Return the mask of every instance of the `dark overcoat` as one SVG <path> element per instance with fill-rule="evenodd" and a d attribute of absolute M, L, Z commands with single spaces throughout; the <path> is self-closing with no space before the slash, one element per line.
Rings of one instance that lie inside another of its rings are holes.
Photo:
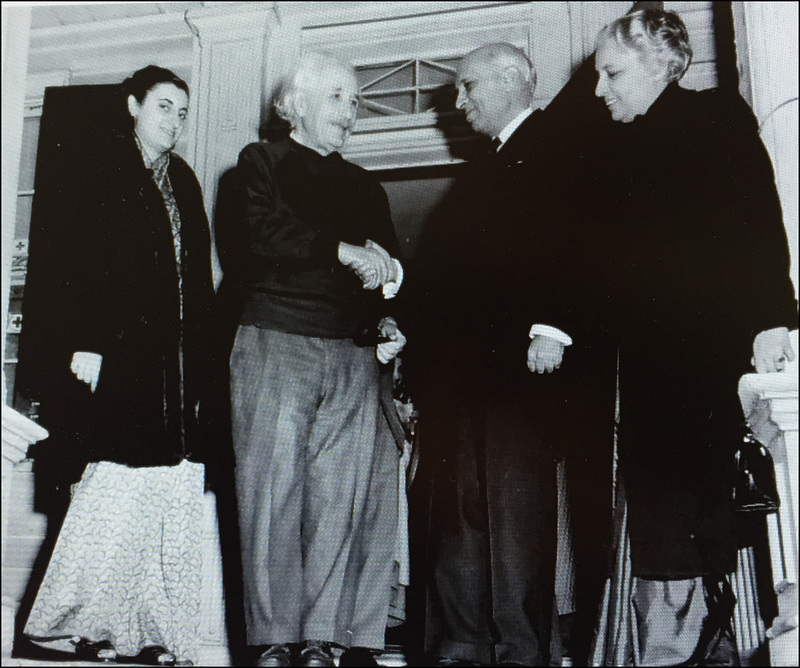
<path fill-rule="evenodd" d="M 620 453 L 628 497 L 633 575 L 669 580 L 734 570 L 736 543 L 730 506 L 733 453 L 742 437 L 743 420 L 737 397 L 737 379 L 749 370 L 754 336 L 767 328 L 797 326 L 797 306 L 789 276 L 788 246 L 770 159 L 760 139 L 754 115 L 738 94 L 712 90 L 695 92 L 670 84 L 645 114 L 629 124 L 618 124 L 608 136 L 606 162 L 597 164 L 604 194 L 598 196 L 597 207 L 605 207 L 605 226 L 614 239 L 606 275 L 597 278 L 612 297 L 620 340 Z"/>
<path fill-rule="evenodd" d="M 408 272 L 404 298 L 409 312 L 403 316 L 411 334 L 405 354 L 415 393 L 421 399 L 462 392 L 505 400 L 525 408 L 520 418 L 531 424 L 537 444 L 563 452 L 605 436 L 610 444 L 610 432 L 597 436 L 597 420 L 603 421 L 605 430 L 612 429 L 615 349 L 598 310 L 584 287 L 590 276 L 574 252 L 586 232 L 581 211 L 570 203 L 574 199 L 573 182 L 564 178 L 564 170 L 572 165 L 561 155 L 563 144 L 553 134 L 560 128 L 546 112 L 535 111 L 516 130 L 497 154 L 491 149 L 468 165 L 431 219 L 422 235 L 417 266 Z M 550 325 L 570 335 L 574 344 L 565 348 L 562 366 L 555 374 L 530 373 L 527 366 L 530 327 L 534 324 Z"/>
<path fill-rule="evenodd" d="M 32 232 L 20 356 L 20 390 L 41 403 L 41 422 L 50 432 L 49 453 L 75 468 L 76 463 L 103 460 L 139 467 L 177 464 L 184 458 L 199 459 L 201 451 L 202 402 L 212 387 L 211 339 L 214 299 L 210 260 L 210 233 L 200 188 L 192 169 L 177 155 L 171 154 L 168 172 L 181 217 L 183 318 L 181 312 L 178 275 L 170 219 L 161 194 L 130 132 L 107 137 L 108 145 L 94 152 L 88 164 L 76 164 L 73 173 L 58 175 L 59 189 L 42 189 L 49 201 L 39 213 L 46 213 L 61 247 L 54 250 L 45 230 Z M 70 361 L 75 350 L 102 354 L 102 365 L 95 393 L 70 373 Z"/>

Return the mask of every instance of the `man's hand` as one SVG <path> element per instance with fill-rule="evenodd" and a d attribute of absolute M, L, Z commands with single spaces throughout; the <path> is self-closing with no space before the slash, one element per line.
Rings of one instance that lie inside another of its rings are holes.
<path fill-rule="evenodd" d="M 758 373 L 768 373 L 782 371 L 787 361 L 795 360 L 795 354 L 791 346 L 788 329 L 783 327 L 763 331 L 755 337 L 753 345 L 753 363 Z"/>
<path fill-rule="evenodd" d="M 403 270 L 399 260 L 393 258 L 378 244 L 371 240 L 367 240 L 365 247 L 377 250 L 383 257 L 388 259 L 392 266 L 391 276 L 389 280 L 382 284 L 383 294 L 385 299 L 391 299 L 395 297 L 399 291 L 403 278 Z"/>
<path fill-rule="evenodd" d="M 72 358 L 70 368 L 73 374 L 80 380 L 86 383 L 90 386 L 92 392 L 95 392 L 99 377 L 102 361 L 102 355 L 89 352 L 75 352 Z"/>
<path fill-rule="evenodd" d="M 341 263 L 354 270 L 363 283 L 363 288 L 372 290 L 393 280 L 396 273 L 396 267 L 387 252 L 378 245 L 368 241 L 364 247 L 340 242 L 338 256 Z"/>
<path fill-rule="evenodd" d="M 406 338 L 400 331 L 395 320 L 390 317 L 384 317 L 379 324 L 379 330 L 381 337 L 390 339 L 378 344 L 376 348 L 376 356 L 381 363 L 386 364 L 395 358 L 403 348 L 407 342 Z"/>
<path fill-rule="evenodd" d="M 389 254 L 382 246 L 371 240 L 367 240 L 364 247 L 376 251 L 389 268 L 389 278 L 386 282 L 391 282 L 396 280 L 396 269 L 393 260 Z"/>
<path fill-rule="evenodd" d="M 547 373 L 551 373 L 556 369 L 560 368 L 563 358 L 564 344 L 557 340 L 544 335 L 536 335 L 532 339 L 528 349 L 528 366 L 529 370 L 540 374 Z"/>

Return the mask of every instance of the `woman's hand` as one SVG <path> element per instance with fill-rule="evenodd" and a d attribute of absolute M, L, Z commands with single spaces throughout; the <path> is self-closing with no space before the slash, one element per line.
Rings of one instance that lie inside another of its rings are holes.
<path fill-rule="evenodd" d="M 763 331 L 755 337 L 753 345 L 753 359 L 752 363 L 758 373 L 767 373 L 783 371 L 787 361 L 792 361 L 796 358 L 790 342 L 788 329 L 783 327 Z"/>
<path fill-rule="evenodd" d="M 406 338 L 398 328 L 396 321 L 390 317 L 384 317 L 379 324 L 379 330 L 381 337 L 389 340 L 378 344 L 376 350 L 376 356 L 381 363 L 386 364 L 395 358 L 403 348 L 407 342 Z"/>
<path fill-rule="evenodd" d="M 102 361 L 102 355 L 89 352 L 74 352 L 70 367 L 73 374 L 80 380 L 86 383 L 90 386 L 92 392 L 95 392 L 99 377 Z"/>

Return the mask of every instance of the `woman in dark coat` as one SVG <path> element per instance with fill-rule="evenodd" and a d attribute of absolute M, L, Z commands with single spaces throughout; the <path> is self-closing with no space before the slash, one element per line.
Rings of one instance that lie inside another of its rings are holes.
<path fill-rule="evenodd" d="M 111 659 L 118 653 L 161 665 L 197 661 L 200 583 L 200 550 L 204 468 L 197 462 L 205 397 L 210 394 L 208 344 L 214 295 L 211 273 L 209 228 L 199 185 L 190 167 L 172 152 L 188 113 L 188 85 L 169 70 L 150 65 L 125 80 L 120 94 L 133 120 L 132 131 L 112 139 L 91 165 L 75 165 L 81 194 L 76 200 L 71 246 L 62 250 L 71 260 L 60 276 L 59 301 L 47 318 L 59 318 L 59 332 L 50 361 L 59 368 L 39 368 L 43 421 L 64 448 L 90 462 L 76 486 L 51 561 L 25 628 L 27 638 L 51 648 L 74 649 L 80 657 Z M 29 332 L 31 348 L 44 330 Z"/>
<path fill-rule="evenodd" d="M 770 161 L 758 135 L 755 119 L 741 97 L 716 90 L 690 91 L 677 86 L 692 57 L 685 26 L 674 13 L 641 9 L 616 21 L 601 31 L 596 56 L 597 96 L 603 98 L 614 121 L 600 180 L 604 190 L 598 203 L 615 238 L 605 290 L 613 299 L 620 336 L 620 453 L 628 503 L 639 665 L 675 665 L 685 661 L 736 660 L 734 644 L 709 621 L 721 609 L 722 626 L 728 626 L 733 604 L 724 580 L 737 564 L 731 500 L 733 452 L 741 438 L 741 413 L 736 390 L 739 377 L 748 371 L 752 354 L 758 372 L 778 371 L 793 356 L 787 330 L 797 324 L 797 307 L 789 275 L 789 253 Z"/>

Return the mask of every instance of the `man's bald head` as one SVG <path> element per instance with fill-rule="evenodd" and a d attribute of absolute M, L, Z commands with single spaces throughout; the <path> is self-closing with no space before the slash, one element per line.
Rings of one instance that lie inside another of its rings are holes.
<path fill-rule="evenodd" d="M 508 43 L 494 43 L 482 46 L 468 53 L 462 60 L 458 68 L 456 82 L 458 92 L 457 107 L 464 110 L 473 129 L 488 136 L 495 136 L 522 111 L 531 106 L 536 78 L 532 63 L 520 49 Z"/>

